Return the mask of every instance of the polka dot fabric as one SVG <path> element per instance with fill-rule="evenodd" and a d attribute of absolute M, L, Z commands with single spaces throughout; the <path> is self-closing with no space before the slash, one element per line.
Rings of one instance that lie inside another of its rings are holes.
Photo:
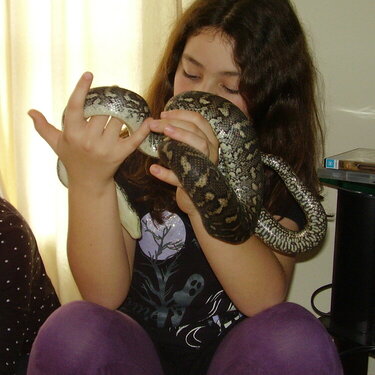
<path fill-rule="evenodd" d="M 50 280 L 46 274 L 42 260 L 40 256 L 35 238 L 30 228 L 22 216 L 9 202 L 0 197 L 0 375 L 11 375 L 15 374 L 18 360 L 28 355 L 33 341 L 40 327 L 46 319 L 60 304 Z"/>

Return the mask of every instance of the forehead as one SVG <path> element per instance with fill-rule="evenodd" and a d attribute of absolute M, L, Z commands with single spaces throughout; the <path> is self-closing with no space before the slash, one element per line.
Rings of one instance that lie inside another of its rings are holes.
<path fill-rule="evenodd" d="M 239 71 L 234 61 L 233 54 L 233 42 L 227 35 L 219 31 L 210 29 L 205 29 L 197 34 L 192 36 L 188 39 L 184 49 L 184 56 L 188 56 L 199 62 L 206 68 L 214 68 L 219 71 Z"/>

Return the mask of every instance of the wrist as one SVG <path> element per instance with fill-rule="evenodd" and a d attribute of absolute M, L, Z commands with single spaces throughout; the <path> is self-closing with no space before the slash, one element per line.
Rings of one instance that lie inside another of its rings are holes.
<path fill-rule="evenodd" d="M 191 211 L 186 213 L 187 214 L 189 219 L 193 226 L 194 225 L 199 225 L 203 227 L 203 222 L 200 214 L 198 210 L 194 207 Z"/>
<path fill-rule="evenodd" d="M 113 178 L 105 180 L 94 179 L 88 178 L 69 178 L 69 182 L 68 187 L 69 193 L 82 192 L 83 194 L 94 195 L 99 196 L 109 191 L 115 191 L 115 182 Z"/>

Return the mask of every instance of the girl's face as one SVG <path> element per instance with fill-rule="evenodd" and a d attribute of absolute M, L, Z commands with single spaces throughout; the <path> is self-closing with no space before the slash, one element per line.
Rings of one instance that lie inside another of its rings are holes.
<path fill-rule="evenodd" d="M 225 98 L 237 106 L 248 116 L 246 105 L 244 100 L 238 91 L 239 87 L 240 72 L 233 59 L 233 48 L 229 39 L 222 36 L 220 32 L 207 29 L 196 35 L 189 38 L 186 44 L 174 78 L 174 95 L 187 91 L 201 91 L 211 93 Z"/>

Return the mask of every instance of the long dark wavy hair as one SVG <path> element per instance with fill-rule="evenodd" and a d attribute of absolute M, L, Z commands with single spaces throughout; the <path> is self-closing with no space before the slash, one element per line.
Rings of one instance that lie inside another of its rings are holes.
<path fill-rule="evenodd" d="M 187 40 L 205 29 L 216 30 L 233 41 L 233 57 L 240 70 L 239 91 L 245 101 L 259 138 L 261 151 L 280 156 L 291 165 L 297 174 L 315 195 L 319 196 L 320 186 L 316 173 L 316 167 L 322 155 L 323 136 L 316 96 L 316 72 L 305 36 L 304 32 L 293 8 L 288 0 L 197 0 L 182 15 L 171 34 L 162 59 L 147 93 L 146 97 L 153 115 L 157 117 L 173 94 L 174 77 Z M 136 152 L 120 167 L 117 177 L 120 183 L 132 185 L 138 193 L 136 199 L 146 202 L 157 217 L 159 212 L 165 209 L 173 210 L 175 206 L 175 188 L 160 182 L 149 174 L 148 168 L 155 160 Z M 266 170 L 266 189 L 263 204 L 274 214 L 288 195 L 284 185 L 277 175 L 270 170 Z"/>

